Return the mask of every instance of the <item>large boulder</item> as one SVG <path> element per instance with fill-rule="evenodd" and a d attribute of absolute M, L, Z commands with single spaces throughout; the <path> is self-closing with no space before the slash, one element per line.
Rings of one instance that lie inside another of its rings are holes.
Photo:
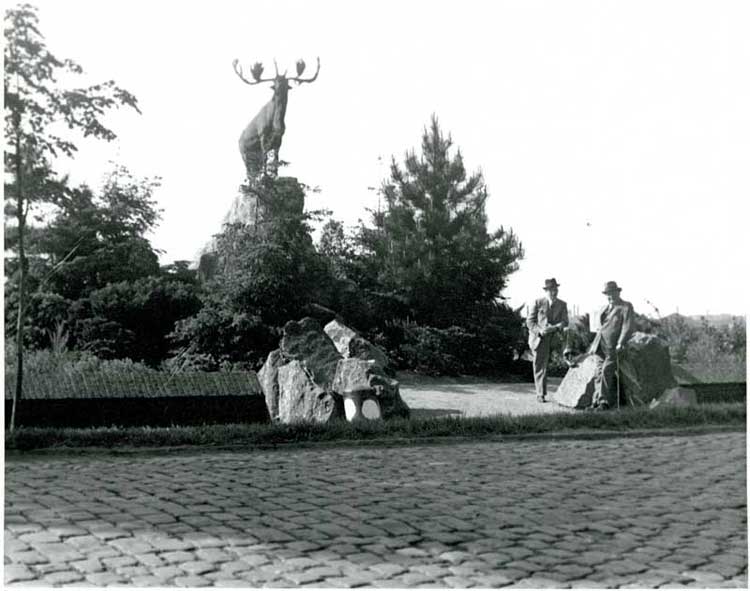
<path fill-rule="evenodd" d="M 329 323 L 324 330 L 316 319 L 307 317 L 298 322 L 290 321 L 285 326 L 279 349 L 270 353 L 258 376 L 271 418 L 286 423 L 301 420 L 324 422 L 344 415 L 344 398 L 354 402 L 358 413 L 361 409 L 362 394 L 377 402 L 377 416 L 385 419 L 397 416 L 409 416 L 409 409 L 400 396 L 398 380 L 392 379 L 392 367 L 385 352 L 370 343 L 340 322 Z"/>
<path fill-rule="evenodd" d="M 330 391 L 338 362 L 342 357 L 331 340 L 325 333 L 319 322 L 312 318 L 307 317 L 299 321 L 288 321 L 284 327 L 280 347 L 282 353 L 285 358 L 300 360 L 310 374 L 315 383 L 325 390 Z"/>
<path fill-rule="evenodd" d="M 321 423 L 343 416 L 343 404 L 341 398 L 332 392 L 327 391 L 316 384 L 311 376 L 299 360 L 293 360 L 279 368 L 277 373 L 279 394 L 278 401 L 278 420 L 285 424 L 303 421 L 311 421 Z"/>
<path fill-rule="evenodd" d="M 339 361 L 333 384 L 333 390 L 345 400 L 355 394 L 358 399 L 357 403 L 361 402 L 361 398 L 369 398 L 376 401 L 379 409 L 379 417 L 385 419 L 396 417 L 409 417 L 409 409 L 400 396 L 398 381 L 387 376 L 382 373 L 378 364 L 375 360 L 368 360 L 350 358 Z"/>
<path fill-rule="evenodd" d="M 286 363 L 283 355 L 281 351 L 277 349 L 271 352 L 263 366 L 258 374 L 259 383 L 265 398 L 269 414 L 272 420 L 277 420 L 279 413 L 279 394 L 278 371 L 280 367 Z"/>
<path fill-rule="evenodd" d="M 355 331 L 336 319 L 325 325 L 324 330 L 333 343 L 340 354 L 344 358 L 354 358 L 364 360 L 372 360 L 378 368 L 379 372 L 395 378 L 395 370 L 386 352 L 380 347 L 370 342 Z"/>
<path fill-rule="evenodd" d="M 625 403 L 635 406 L 647 404 L 661 396 L 667 388 L 675 386 L 676 382 L 672 374 L 669 351 L 665 342 L 655 335 L 636 331 L 629 339 L 624 350 L 619 355 L 619 368 L 621 400 Z M 594 389 L 595 377 L 601 366 L 601 359 L 596 355 L 588 354 L 568 371 L 558 389 L 551 397 L 555 402 L 565 406 L 581 409 L 591 405 Z"/>
<path fill-rule="evenodd" d="M 627 342 L 625 349 L 620 353 L 619 362 L 622 392 L 627 403 L 633 405 L 649 404 L 655 398 L 659 398 L 667 389 L 678 385 L 672 373 L 669 349 L 667 344 L 657 335 L 639 332 L 635 332 Z"/>
<path fill-rule="evenodd" d="M 577 366 L 570 368 L 557 389 L 551 396 L 551 400 L 563 406 L 579 409 L 583 409 L 592 405 L 596 376 L 602 364 L 602 360 L 596 355 L 589 355 L 579 362 Z"/>

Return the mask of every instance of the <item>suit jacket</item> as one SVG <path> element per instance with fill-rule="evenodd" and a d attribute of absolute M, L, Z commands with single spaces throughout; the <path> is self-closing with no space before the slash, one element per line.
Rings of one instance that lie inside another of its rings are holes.
<path fill-rule="evenodd" d="M 530 308 L 526 323 L 529 331 L 529 347 L 533 352 L 537 349 L 543 337 L 540 332 L 548 326 L 555 325 L 562 323 L 564 328 L 568 323 L 568 316 L 567 305 L 563 300 L 557 299 L 552 305 L 547 298 L 541 298 L 534 301 Z"/>
<path fill-rule="evenodd" d="M 600 347 L 606 353 L 613 352 L 618 345 L 622 346 L 626 343 L 635 330 L 635 314 L 632 304 L 624 300 L 612 307 L 606 306 L 601 310 L 599 314 L 601 326 L 595 337 L 589 350 L 590 353 L 596 353 Z"/>

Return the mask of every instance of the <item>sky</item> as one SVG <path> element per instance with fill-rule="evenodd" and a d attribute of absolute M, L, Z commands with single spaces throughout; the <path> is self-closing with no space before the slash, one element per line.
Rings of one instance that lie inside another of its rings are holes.
<path fill-rule="evenodd" d="M 163 262 L 192 258 L 220 227 L 245 173 L 236 143 L 242 130 L 272 94 L 268 87 L 243 85 L 230 66 L 236 57 L 247 69 L 256 61 L 292 70 L 300 57 L 312 67 L 318 55 L 322 64 L 318 80 L 290 92 L 281 158 L 291 163 L 284 173 L 321 190 L 307 196 L 308 209 L 330 208 L 334 217 L 352 226 L 377 204 L 377 188 L 387 175 L 389 161 L 420 145 L 422 130 L 434 113 L 460 150 L 469 171 L 482 171 L 490 194 L 486 207 L 490 228 L 512 228 L 524 245 L 525 257 L 503 293 L 516 306 L 541 296 L 544 279 L 554 277 L 561 283 L 560 296 L 582 313 L 603 305 L 602 284 L 613 279 L 623 287 L 622 297 L 648 315 L 748 313 L 747 203 L 750 192 L 750 34 L 750 3 L 737 1 L 461 1 L 216 1 L 209 2 L 37 0 L 41 29 L 53 54 L 77 60 L 91 81 L 112 79 L 138 97 L 142 115 L 123 110 L 106 117 L 119 139 L 111 143 L 81 141 L 76 159 L 58 164 L 75 181 L 97 185 L 115 160 L 137 175 L 163 177 L 155 198 L 163 211 L 161 223 L 150 237 Z"/>

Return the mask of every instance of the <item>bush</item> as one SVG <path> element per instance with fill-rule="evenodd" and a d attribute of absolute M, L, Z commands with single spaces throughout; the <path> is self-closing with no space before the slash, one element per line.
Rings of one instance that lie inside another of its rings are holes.
<path fill-rule="evenodd" d="M 386 330 L 372 337 L 373 341 L 388 349 L 398 367 L 432 375 L 456 375 L 460 374 L 483 375 L 499 375 L 512 373 L 514 353 L 523 334 L 520 320 L 512 310 L 503 306 L 496 306 L 494 310 L 487 314 L 485 324 L 473 323 L 468 326 L 453 326 L 446 328 L 423 326 L 408 322 L 393 322 L 388 324 Z"/>

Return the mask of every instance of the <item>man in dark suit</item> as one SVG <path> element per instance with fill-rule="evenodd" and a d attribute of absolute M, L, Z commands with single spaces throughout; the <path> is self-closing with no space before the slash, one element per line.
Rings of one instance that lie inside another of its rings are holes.
<path fill-rule="evenodd" d="M 608 297 L 608 304 L 599 313 L 600 327 L 588 352 L 596 354 L 603 359 L 603 363 L 596 377 L 593 399 L 593 409 L 598 410 L 606 410 L 618 405 L 617 377 L 618 356 L 635 330 L 635 314 L 632 304 L 621 299 L 620 295 L 621 289 L 615 281 L 607 281 L 602 293 Z"/>
<path fill-rule="evenodd" d="M 568 315 L 567 306 L 565 302 L 557 298 L 559 284 L 554 278 L 545 280 L 544 290 L 547 296 L 536 300 L 530 306 L 529 313 L 526 320 L 529 333 L 529 346 L 533 356 L 533 368 L 537 400 L 541 402 L 546 402 L 547 388 L 547 368 L 552 347 L 555 342 L 555 335 L 562 334 L 568 323 Z"/>

